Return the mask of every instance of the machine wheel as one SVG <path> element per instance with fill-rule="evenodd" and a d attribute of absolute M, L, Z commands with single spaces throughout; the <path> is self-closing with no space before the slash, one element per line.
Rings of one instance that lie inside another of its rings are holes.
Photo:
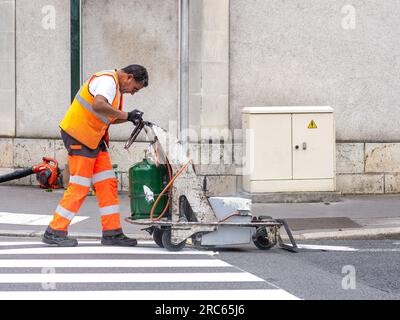
<path fill-rule="evenodd" d="M 274 247 L 276 243 L 272 242 L 271 241 L 268 236 L 268 233 L 265 227 L 259 227 L 253 237 L 253 242 L 256 247 L 261 250 L 268 250 Z"/>
<path fill-rule="evenodd" d="M 165 248 L 169 251 L 174 251 L 174 252 L 182 250 L 185 246 L 186 245 L 186 241 L 184 241 L 178 244 L 173 244 L 171 241 L 171 231 L 172 230 L 168 229 L 164 231 L 163 230 L 162 239 L 162 243 L 164 247 Z"/>
<path fill-rule="evenodd" d="M 154 228 L 152 236 L 154 241 L 160 248 L 164 248 L 164 245 L 162 241 L 162 237 L 164 232 L 164 230 L 158 228 Z"/>

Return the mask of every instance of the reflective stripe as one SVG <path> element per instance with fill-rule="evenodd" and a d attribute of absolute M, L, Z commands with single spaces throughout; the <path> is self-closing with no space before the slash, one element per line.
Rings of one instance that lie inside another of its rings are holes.
<path fill-rule="evenodd" d="M 98 173 L 93 176 L 93 184 L 109 179 L 116 179 L 116 176 L 114 171 L 112 170 L 109 170 L 105 171 Z"/>
<path fill-rule="evenodd" d="M 107 125 L 111 124 L 110 123 L 110 121 L 105 117 L 99 114 L 94 111 L 92 106 L 85 100 L 79 95 L 81 94 L 77 94 L 75 99 L 84 107 L 90 112 L 97 117 L 104 123 Z"/>
<path fill-rule="evenodd" d="M 92 182 L 92 179 L 84 177 L 78 176 L 71 176 L 69 182 L 72 183 L 87 187 L 91 188 L 90 187 Z"/>
<path fill-rule="evenodd" d="M 118 205 L 112 205 L 114 206 L 109 206 L 101 208 L 100 209 L 100 214 L 103 216 L 113 214 L 119 213 L 120 211 L 120 206 Z"/>
<path fill-rule="evenodd" d="M 71 221 L 75 215 L 75 213 L 65 209 L 59 205 L 56 209 L 56 213 L 65 218 Z"/>

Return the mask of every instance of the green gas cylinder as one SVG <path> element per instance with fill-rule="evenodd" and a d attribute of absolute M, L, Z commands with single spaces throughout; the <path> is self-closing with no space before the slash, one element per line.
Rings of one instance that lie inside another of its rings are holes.
<path fill-rule="evenodd" d="M 159 195 L 169 182 L 167 167 L 161 164 L 158 166 L 146 158 L 141 162 L 136 164 L 129 169 L 129 188 L 130 204 L 132 216 L 132 219 L 136 220 L 143 219 L 149 219 L 151 210 Z M 168 191 L 162 197 L 158 203 L 153 214 L 153 218 L 158 218 L 168 203 Z M 168 214 L 168 210 L 165 215 L 166 217 Z"/>

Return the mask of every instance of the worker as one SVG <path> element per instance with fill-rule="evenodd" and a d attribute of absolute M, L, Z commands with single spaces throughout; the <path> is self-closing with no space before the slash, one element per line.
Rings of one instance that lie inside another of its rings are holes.
<path fill-rule="evenodd" d="M 143 112 L 137 109 L 129 112 L 123 112 L 123 94 L 134 94 L 143 88 L 148 86 L 149 81 L 147 69 L 139 65 L 131 65 L 123 69 L 102 71 L 95 74 L 81 87 L 60 125 L 62 138 L 68 153 L 68 162 L 70 173 L 69 185 L 54 213 L 54 217 L 44 234 L 42 241 L 47 244 L 65 247 L 73 247 L 78 245 L 78 240 L 68 237 L 68 228 L 72 220 L 77 213 L 93 185 L 97 197 L 102 227 L 102 236 L 101 243 L 105 245 L 126 246 L 137 246 L 137 240 L 128 237 L 123 233 L 120 222 L 120 212 L 117 188 L 117 180 L 108 154 L 109 140 L 108 129 L 111 124 L 121 124 L 129 121 L 135 124 L 142 120 Z"/>

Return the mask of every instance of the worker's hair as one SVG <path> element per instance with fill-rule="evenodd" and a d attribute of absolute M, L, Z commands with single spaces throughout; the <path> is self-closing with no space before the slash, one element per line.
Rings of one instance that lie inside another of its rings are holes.
<path fill-rule="evenodd" d="M 138 82 L 142 83 L 145 86 L 143 87 L 147 87 L 149 83 L 149 80 L 148 73 L 145 67 L 138 65 L 132 64 L 134 65 L 130 65 L 122 69 L 123 72 L 133 75 L 134 79 Z"/>

